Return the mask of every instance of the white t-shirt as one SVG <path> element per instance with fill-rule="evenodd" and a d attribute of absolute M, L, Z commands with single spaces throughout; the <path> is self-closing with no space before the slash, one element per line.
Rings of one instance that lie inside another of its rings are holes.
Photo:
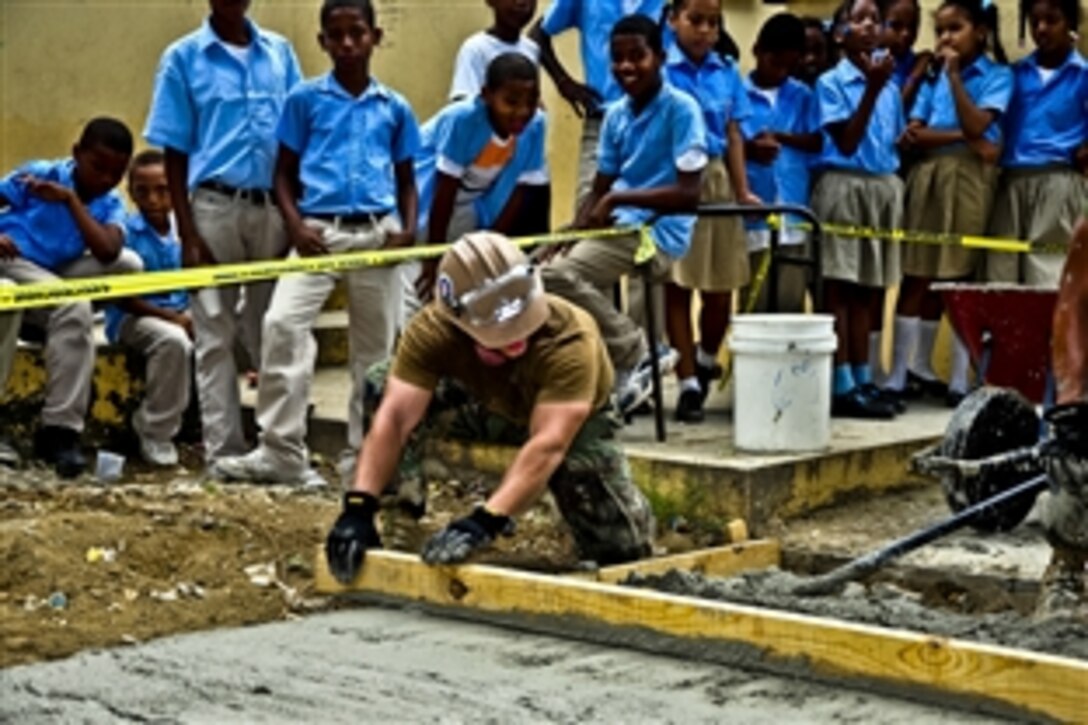
<path fill-rule="evenodd" d="M 225 42 L 220 44 L 236 59 L 243 65 L 248 66 L 250 57 L 252 53 L 252 43 L 245 46 L 239 46 Z"/>
<path fill-rule="evenodd" d="M 532 40 L 522 35 L 515 44 L 507 43 L 485 31 L 480 31 L 466 39 L 459 50 L 455 63 L 453 78 L 449 96 L 450 100 L 475 97 L 484 87 L 488 65 L 494 58 L 505 53 L 519 53 L 538 65 L 540 51 L 538 45 Z"/>
<path fill-rule="evenodd" d="M 1047 85 L 1056 73 L 1058 69 L 1052 68 L 1048 68 L 1038 67 L 1038 69 L 1041 81 L 1044 86 Z"/>

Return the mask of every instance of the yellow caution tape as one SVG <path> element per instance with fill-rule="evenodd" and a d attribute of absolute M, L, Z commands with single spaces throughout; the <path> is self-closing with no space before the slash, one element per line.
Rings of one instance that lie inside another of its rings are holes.
<path fill-rule="evenodd" d="M 869 238 L 916 244 L 961 246 L 971 248 L 1010 253 L 1063 253 L 1067 248 L 1060 244 L 1039 244 L 1023 240 L 967 235 L 955 233 L 926 232 L 914 230 L 890 229 L 879 229 L 871 227 L 833 223 L 820 224 L 822 234 L 853 238 Z M 812 225 L 808 223 L 783 223 L 780 215 L 773 215 L 768 218 L 768 225 L 781 230 L 786 228 L 812 231 Z"/>
<path fill-rule="evenodd" d="M 163 271 L 113 275 L 53 281 L 0 287 L 0 311 L 59 305 L 80 301 L 96 301 L 135 297 L 178 290 L 231 285 L 275 279 L 289 274 L 338 273 L 362 268 L 393 265 L 412 260 L 439 257 L 447 250 L 448 245 L 427 245 L 395 249 L 364 251 L 308 257 L 297 257 Z M 511 240 L 520 247 L 566 244 L 581 239 L 614 237 L 640 233 L 641 241 L 635 259 L 640 262 L 653 257 L 654 251 L 653 241 L 646 229 L 633 227 L 548 234 L 515 238 Z"/>

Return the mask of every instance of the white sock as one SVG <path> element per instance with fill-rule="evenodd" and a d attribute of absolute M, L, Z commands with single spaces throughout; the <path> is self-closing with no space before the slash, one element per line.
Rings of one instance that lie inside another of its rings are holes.
<path fill-rule="evenodd" d="M 910 370 L 920 377 L 930 381 L 939 379 L 932 367 L 931 360 L 934 347 L 939 327 L 939 321 L 921 319 L 919 326 L 918 341 L 914 351 L 913 360 L 909 366 Z"/>
<path fill-rule="evenodd" d="M 699 392 L 701 392 L 701 388 L 697 377 L 693 376 L 680 380 L 680 385 L 681 391 L 692 390 Z"/>
<path fill-rule="evenodd" d="M 710 368 L 714 367 L 717 363 L 716 355 L 706 352 L 700 345 L 696 345 L 696 362 L 700 367 Z"/>
<path fill-rule="evenodd" d="M 919 317 L 912 317 L 896 316 L 894 326 L 893 359 L 892 369 L 885 382 L 887 388 L 900 392 L 905 389 L 910 360 L 918 344 L 920 321 Z"/>
<path fill-rule="evenodd" d="M 884 368 L 882 360 L 882 331 L 871 331 L 869 334 L 869 364 L 873 381 L 877 386 L 882 386 L 886 380 Z"/>
<path fill-rule="evenodd" d="M 952 343 L 951 372 L 948 387 L 951 392 L 965 394 L 968 389 L 968 372 L 970 361 L 968 350 L 958 336 L 954 334 Z"/>

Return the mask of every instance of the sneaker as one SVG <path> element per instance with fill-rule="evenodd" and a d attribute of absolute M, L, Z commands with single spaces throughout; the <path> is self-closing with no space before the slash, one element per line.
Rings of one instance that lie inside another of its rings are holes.
<path fill-rule="evenodd" d="M 179 460 L 177 448 L 171 441 L 157 441 L 140 436 L 139 445 L 141 456 L 145 462 L 155 466 L 164 467 L 173 467 L 178 465 Z"/>
<path fill-rule="evenodd" d="M 58 426 L 41 426 L 35 435 L 34 452 L 36 457 L 54 466 L 57 475 L 66 479 L 78 477 L 86 470 L 87 463 L 80 446 L 80 432 L 69 428 Z"/>
<path fill-rule="evenodd" d="M 20 464 L 21 460 L 18 451 L 12 446 L 8 440 L 0 437 L 0 465 L 12 468 L 17 468 Z"/>
<path fill-rule="evenodd" d="M 864 393 L 870 398 L 883 403 L 892 408 L 896 414 L 901 414 L 906 412 L 907 406 L 904 400 L 894 391 L 882 388 L 873 383 L 868 383 L 861 386 Z"/>
<path fill-rule="evenodd" d="M 706 397 L 701 390 L 697 390 L 692 388 L 681 390 L 678 400 L 675 412 L 675 417 L 677 421 L 688 423 L 698 423 L 703 421 L 705 417 L 703 406 L 703 401 Z"/>
<path fill-rule="evenodd" d="M 1035 615 L 1036 620 L 1046 620 L 1061 617 L 1083 618 L 1088 622 L 1088 595 L 1086 591 L 1085 554 L 1061 547 L 1054 547 L 1051 560 L 1040 582 L 1040 590 L 1036 606 Z"/>
<path fill-rule="evenodd" d="M 888 405 L 866 395 L 862 387 L 858 385 L 848 393 L 832 396 L 832 417 L 888 420 L 895 417 L 895 411 Z"/>
<path fill-rule="evenodd" d="M 285 465 L 275 460 L 262 449 L 258 448 L 242 456 L 231 456 L 218 459 L 209 468 L 212 475 L 233 481 L 246 481 L 256 483 L 264 483 L 296 485 L 305 488 L 323 487 L 328 484 L 319 474 L 307 465 L 297 466 Z"/>
<path fill-rule="evenodd" d="M 675 368 L 679 361 L 679 352 L 663 343 L 659 343 L 657 347 L 657 358 L 660 375 L 664 376 L 672 372 Z M 647 353 L 639 362 L 636 368 L 637 371 L 645 371 L 648 375 L 652 372 L 650 355 Z"/>
<path fill-rule="evenodd" d="M 623 416 L 628 416 L 642 404 L 649 400 L 652 395 L 652 378 L 649 367 L 634 370 L 617 372 L 614 390 L 618 409 Z"/>
<path fill-rule="evenodd" d="M 721 379 L 724 373 L 722 366 L 717 363 L 709 367 L 701 365 L 696 361 L 695 370 L 695 375 L 699 382 L 701 393 L 701 404 L 705 404 L 713 383 Z"/>

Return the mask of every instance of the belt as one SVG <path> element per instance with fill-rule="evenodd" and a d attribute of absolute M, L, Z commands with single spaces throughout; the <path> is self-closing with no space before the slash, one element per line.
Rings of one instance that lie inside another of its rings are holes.
<path fill-rule="evenodd" d="M 350 214 L 336 215 L 338 214 L 304 214 L 304 218 L 310 218 L 339 226 L 352 226 L 377 225 L 381 219 L 391 212 L 385 211 L 379 211 L 372 213 Z"/>
<path fill-rule="evenodd" d="M 198 183 L 197 188 L 215 192 L 223 195 L 249 202 L 256 205 L 263 205 L 266 203 L 274 203 L 273 193 L 269 190 L 263 189 L 245 189 L 233 187 L 213 180 L 207 180 Z"/>

